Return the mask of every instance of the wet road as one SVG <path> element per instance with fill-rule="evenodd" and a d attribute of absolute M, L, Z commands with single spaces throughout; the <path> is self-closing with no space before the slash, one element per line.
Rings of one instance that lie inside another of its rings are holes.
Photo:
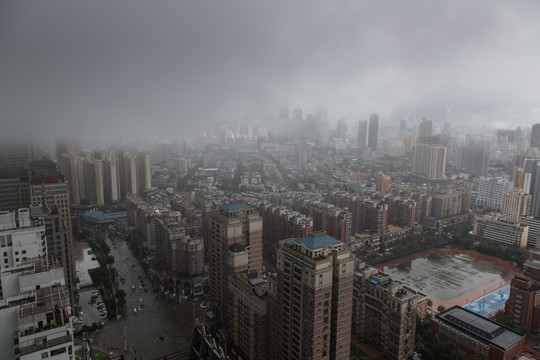
<path fill-rule="evenodd" d="M 200 306 L 200 301 L 196 303 L 188 303 L 168 302 L 152 292 L 152 288 L 150 280 L 138 262 L 132 255 L 127 243 L 121 240 L 111 241 L 107 240 L 111 248 L 111 254 L 115 259 L 114 266 L 120 274 L 125 274 L 126 280 L 123 285 L 119 280 L 119 287 L 127 293 L 125 311 L 120 320 L 108 320 L 104 328 L 93 334 L 94 341 L 100 348 L 118 347 L 118 354 L 127 350 L 139 358 L 148 359 L 166 355 L 176 351 L 188 348 L 194 316 L 202 317 L 206 310 Z M 145 306 L 134 315 L 133 308 L 141 305 L 140 298 Z M 147 292 L 139 288 L 141 283 L 139 275 L 146 286 Z M 90 307 L 83 300 L 81 295 L 81 306 Z M 164 340 L 160 340 L 160 336 L 164 336 Z M 130 287 L 133 283 L 135 290 Z M 93 311 L 97 313 L 93 305 Z"/>

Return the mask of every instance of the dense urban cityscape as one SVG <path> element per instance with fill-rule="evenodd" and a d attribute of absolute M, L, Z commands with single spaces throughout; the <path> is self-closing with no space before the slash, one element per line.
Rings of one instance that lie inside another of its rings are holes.
<path fill-rule="evenodd" d="M 2 360 L 476 360 L 540 360 L 540 108 L 537 95 L 540 91 L 540 2 L 490 0 L 439 2 L 421 0 L 375 2 L 364 0 L 296 1 L 143 1 L 137 0 L 49 1 L 7 0 L 0 3 L 0 354 Z"/>
<path fill-rule="evenodd" d="M 2 261 L 2 348 L 13 359 L 92 357 L 99 353 L 110 358 L 217 359 L 321 359 L 378 358 L 384 359 L 441 358 L 444 350 L 452 358 L 510 359 L 523 354 L 535 355 L 535 340 L 540 334 L 540 252 L 539 248 L 540 222 L 540 123 L 529 128 L 501 129 L 482 135 L 464 134 L 447 123 L 439 125 L 425 118 L 415 123 L 401 122 L 399 128 L 380 128 L 378 113 L 351 125 L 343 119 L 331 127 L 324 113 L 304 115 L 302 109 L 281 109 L 275 121 L 299 127 L 298 135 L 277 134 L 249 122 L 207 130 L 197 142 L 102 145 L 74 140 L 56 141 L 48 146 L 4 142 L 0 149 L 0 206 Z M 437 270 L 420 270 L 421 280 L 401 276 L 415 271 L 426 251 L 450 282 L 441 285 Z M 470 270 L 465 263 L 446 267 L 447 261 L 472 263 Z"/>

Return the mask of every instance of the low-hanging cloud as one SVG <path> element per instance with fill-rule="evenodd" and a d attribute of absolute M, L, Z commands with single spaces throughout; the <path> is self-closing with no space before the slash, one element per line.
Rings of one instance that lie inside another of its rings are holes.
<path fill-rule="evenodd" d="M 2 137 L 46 136 L 50 137 L 78 135 L 84 137 L 135 138 L 182 137 L 200 133 L 202 128 L 249 118 L 257 121 L 275 116 L 281 106 L 302 107 L 308 111 L 318 106 L 326 106 L 331 122 L 344 117 L 354 122 L 372 112 L 381 112 L 383 121 L 397 120 L 406 112 L 432 117 L 436 121 L 466 122 L 471 119 L 530 127 L 537 117 L 540 70 L 540 30 L 537 19 L 539 7 L 536 2 L 456 1 L 447 3 L 428 1 L 331 1 L 320 3 L 305 1 L 277 1 L 258 3 L 247 1 L 178 2 L 174 1 L 98 1 L 87 2 L 57 1 L 38 2 L 10 1 L 0 4 L 0 115 L 3 126 Z"/>

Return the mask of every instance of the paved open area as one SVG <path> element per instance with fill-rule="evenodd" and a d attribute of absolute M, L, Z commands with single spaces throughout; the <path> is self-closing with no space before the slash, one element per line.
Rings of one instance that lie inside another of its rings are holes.
<path fill-rule="evenodd" d="M 379 265 L 378 268 L 383 270 L 395 279 L 408 284 L 428 294 L 433 302 L 433 310 L 442 305 L 448 308 L 455 305 L 462 306 L 491 292 L 499 289 L 510 282 L 511 278 L 519 271 L 509 263 L 497 258 L 471 251 L 452 249 L 437 249 L 424 252 L 405 258 Z"/>

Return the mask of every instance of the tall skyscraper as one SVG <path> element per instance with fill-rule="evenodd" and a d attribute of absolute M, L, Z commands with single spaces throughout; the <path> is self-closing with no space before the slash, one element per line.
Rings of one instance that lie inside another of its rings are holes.
<path fill-rule="evenodd" d="M 368 147 L 374 151 L 377 149 L 378 134 L 379 116 L 378 114 L 374 113 L 370 115 L 369 120 L 368 146 Z"/>
<path fill-rule="evenodd" d="M 111 204 L 119 200 L 119 188 L 118 173 L 117 158 L 105 158 L 103 162 L 104 186 L 105 202 Z"/>
<path fill-rule="evenodd" d="M 102 160 L 94 160 L 86 162 L 86 167 L 87 181 L 86 181 L 88 201 L 93 205 L 102 206 L 105 204 L 104 188 L 103 179 L 104 181 L 103 172 L 103 164 Z"/>
<path fill-rule="evenodd" d="M 490 148 L 489 142 L 484 139 L 475 139 L 471 138 L 467 140 L 467 145 L 459 147 L 456 156 L 456 167 L 467 173 L 478 177 L 483 176 L 487 176 L 488 171 Z"/>
<path fill-rule="evenodd" d="M 238 272 L 247 270 L 262 276 L 263 257 L 262 252 L 262 219 L 258 214 L 257 210 L 244 203 L 222 205 L 217 211 L 210 214 L 208 237 L 210 271 L 209 275 L 210 299 L 219 319 L 227 323 L 227 306 L 230 299 L 228 295 L 228 283 L 229 277 Z"/>
<path fill-rule="evenodd" d="M 359 120 L 358 127 L 358 150 L 362 150 L 366 148 L 367 134 L 367 120 Z"/>
<path fill-rule="evenodd" d="M 274 287 L 271 283 L 269 292 L 271 313 L 269 334 L 277 334 L 269 340 L 270 359 L 349 359 L 351 329 L 354 258 L 341 242 L 325 234 L 312 234 L 304 238 L 285 241 L 277 256 L 277 278 L 270 280 L 276 282 Z"/>
<path fill-rule="evenodd" d="M 139 190 L 137 179 L 138 181 L 137 170 L 137 157 L 128 153 L 124 151 L 118 151 L 117 154 L 119 180 L 120 198 L 125 199 L 127 193 L 138 194 L 138 188 Z"/>
<path fill-rule="evenodd" d="M 341 119 L 337 122 L 336 133 L 336 137 L 341 138 L 344 142 L 346 141 L 347 129 L 347 123 L 345 119 Z"/>
<path fill-rule="evenodd" d="M 413 145 L 412 162 L 412 173 L 428 180 L 440 180 L 446 178 L 444 177 L 446 162 L 446 147 L 439 145 L 421 143 Z"/>
<path fill-rule="evenodd" d="M 426 142 L 430 141 L 431 138 L 433 134 L 432 135 L 432 130 L 433 124 L 431 120 L 428 120 L 424 117 L 422 121 L 419 125 L 419 141 L 422 142 Z"/>
<path fill-rule="evenodd" d="M 532 147 L 540 149 L 540 123 L 536 124 L 535 123 L 532 127 L 530 141 L 530 147 Z"/>
<path fill-rule="evenodd" d="M 151 177 L 150 158 L 150 154 L 145 152 L 139 152 L 137 155 L 137 175 L 138 193 L 141 194 L 146 190 L 151 189 Z"/>

